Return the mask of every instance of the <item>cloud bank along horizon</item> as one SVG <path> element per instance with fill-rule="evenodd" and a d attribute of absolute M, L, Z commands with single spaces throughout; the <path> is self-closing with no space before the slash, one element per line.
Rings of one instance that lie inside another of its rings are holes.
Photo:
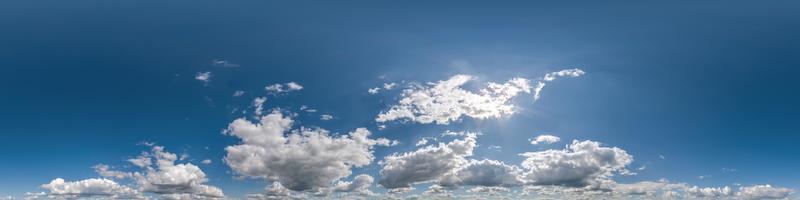
<path fill-rule="evenodd" d="M 227 136 L 235 138 L 239 141 L 224 148 L 224 163 L 236 178 L 251 179 L 264 186 L 263 191 L 245 195 L 246 199 L 363 198 L 400 197 L 417 198 L 475 198 L 496 197 L 519 198 L 549 197 L 556 198 L 622 198 L 626 197 L 663 198 L 785 199 L 794 193 L 793 189 L 763 184 L 709 187 L 702 187 L 663 179 L 619 184 L 615 178 L 622 176 L 637 176 L 636 170 L 631 169 L 635 153 L 594 140 L 572 140 L 562 148 L 553 148 L 549 145 L 561 142 L 561 138 L 553 134 L 530 135 L 530 145 L 540 147 L 540 151 L 514 152 L 522 159 L 522 163 L 511 163 L 498 159 L 474 157 L 484 133 L 467 130 L 450 130 L 424 138 L 402 151 L 394 151 L 381 158 L 374 156 L 376 149 L 388 151 L 401 143 L 395 138 L 373 137 L 374 133 L 390 126 L 436 125 L 445 126 L 459 123 L 466 119 L 493 120 L 514 115 L 519 109 L 513 100 L 522 95 L 531 95 L 525 100 L 536 101 L 541 98 L 546 84 L 562 78 L 578 78 L 586 74 L 582 69 L 574 68 L 547 73 L 536 79 L 515 77 L 502 82 L 477 83 L 478 88 L 468 88 L 467 83 L 478 81 L 474 75 L 458 74 L 442 80 L 424 83 L 411 82 L 387 83 L 367 90 L 367 95 L 377 95 L 384 91 L 402 88 L 396 100 L 373 119 L 379 129 L 371 130 L 365 127 L 354 127 L 345 134 L 338 134 L 312 124 L 298 124 L 296 112 L 316 113 L 316 109 L 303 106 L 297 111 L 277 107 L 266 110 L 270 98 L 280 98 L 305 88 L 298 82 L 277 83 L 265 86 L 263 91 L 232 90 L 233 97 L 256 94 L 249 107 L 253 112 L 241 111 L 242 116 L 230 122 L 223 132 Z M 41 199 L 103 198 L 112 199 L 227 199 L 223 189 L 209 184 L 209 176 L 197 165 L 153 143 L 142 143 L 150 149 L 126 161 L 133 167 L 98 164 L 92 167 L 99 177 L 80 180 L 67 180 L 56 178 L 40 187 L 43 191 L 28 193 L 26 198 Z M 196 72 L 195 80 L 206 86 L 214 79 L 213 71 Z M 224 60 L 214 60 L 215 65 L 232 68 L 240 66 Z M 338 118 L 329 114 L 318 114 L 322 122 Z M 376 166 L 376 171 L 354 170 Z M 207 158 L 202 164 L 212 164 Z"/>

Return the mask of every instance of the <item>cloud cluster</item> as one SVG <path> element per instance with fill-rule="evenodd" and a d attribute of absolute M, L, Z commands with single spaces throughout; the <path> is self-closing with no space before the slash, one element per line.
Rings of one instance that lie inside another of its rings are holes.
<path fill-rule="evenodd" d="M 785 199 L 795 191 L 788 188 L 777 187 L 773 187 L 770 185 L 755 185 L 753 186 L 745 187 L 741 187 L 736 194 L 740 198 L 749 200 L 762 199 Z"/>
<path fill-rule="evenodd" d="M 717 187 L 701 187 L 664 180 L 629 183 L 617 183 L 613 178 L 619 175 L 633 175 L 627 168 L 634 158 L 623 149 L 588 140 L 574 140 L 563 148 L 520 153 L 523 159 L 522 163 L 512 164 L 486 158 L 478 159 L 472 158 L 480 133 L 445 131 L 440 137 L 424 137 L 417 142 L 414 150 L 389 154 L 379 162 L 380 168 L 377 184 L 388 190 L 387 198 L 411 191 L 418 184 L 431 184 L 425 192 L 414 194 L 412 198 L 523 199 L 532 195 L 538 198 L 573 199 L 623 199 L 627 198 L 666 199 L 700 198 L 705 199 L 786 199 L 795 191 L 788 188 L 759 185 L 735 188 L 727 186 Z M 331 133 L 323 128 L 295 127 L 294 114 L 287 115 L 276 109 L 269 113 L 264 112 L 265 97 L 258 97 L 252 103 L 257 121 L 240 118 L 229 123 L 224 133 L 239 139 L 240 143 L 226 147 L 224 161 L 237 176 L 258 179 L 270 183 L 262 193 L 246 195 L 246 199 L 285 199 L 326 198 L 333 194 L 342 199 L 371 198 L 378 196 L 369 189 L 377 179 L 367 174 L 353 175 L 353 168 L 369 166 L 375 158 L 373 154 L 375 146 L 392 146 L 398 143 L 384 138 L 371 138 L 372 133 L 364 128 L 358 128 L 346 134 Z M 152 149 L 126 161 L 137 167 L 139 171 L 120 171 L 111 166 L 100 164 L 93 167 L 101 177 L 70 182 L 59 178 L 40 186 L 46 192 L 29 194 L 33 198 L 75 199 L 80 198 L 121 199 L 146 199 L 147 195 L 158 195 L 158 199 L 225 199 L 222 189 L 208 185 L 206 174 L 196 165 L 189 163 L 179 163 L 189 156 L 179 155 L 165 151 L 163 147 L 145 143 Z M 579 69 L 569 69 L 545 74 L 532 88 L 530 79 L 514 78 L 502 83 L 489 82 L 475 90 L 467 90 L 467 83 L 476 79 L 468 75 L 455 75 L 446 80 L 413 86 L 403 91 L 399 102 L 380 114 L 375 121 L 382 122 L 405 120 L 425 124 L 448 124 L 466 117 L 478 119 L 496 118 L 513 114 L 517 110 L 510 100 L 523 93 L 532 93 L 537 100 L 546 83 L 561 77 L 578 77 L 586 73 Z M 273 93 L 282 93 L 304 89 L 300 84 L 291 82 L 266 86 L 266 90 Z M 562 139 L 552 135 L 540 135 L 529 140 L 533 145 L 558 143 Z M 396 83 L 370 89 L 370 94 L 396 87 Z M 210 71 L 197 74 L 196 79 L 205 82 L 210 81 Z M 319 115 L 321 120 L 335 119 L 332 115 Z M 302 105 L 300 111 L 317 112 Z M 453 192 L 463 187 L 466 195 Z M 444 137 L 459 137 L 444 143 Z M 244 92 L 236 91 L 233 96 L 242 96 Z M 211 160 L 205 159 L 202 164 L 211 164 Z M 500 146 L 489 146 L 490 150 Z"/>
<path fill-rule="evenodd" d="M 564 149 L 560 150 L 548 150 L 536 152 L 528 152 L 519 155 L 526 157 L 521 165 L 526 171 L 522 177 L 530 184 L 537 185 L 553 185 L 575 187 L 580 187 L 589 186 L 597 188 L 604 186 L 611 182 L 610 178 L 615 174 L 620 173 L 627 173 L 625 167 L 633 161 L 633 157 L 623 150 L 616 147 L 602 147 L 599 142 L 592 141 L 588 140 L 584 141 L 579 141 L 575 140 Z"/>
<path fill-rule="evenodd" d="M 207 185 L 208 179 L 203 171 L 196 165 L 189 163 L 176 164 L 178 157 L 176 154 L 165 151 L 163 146 L 153 146 L 150 152 L 144 152 L 139 156 L 128 161 L 144 170 L 128 173 L 138 186 L 138 189 L 143 192 L 150 192 L 174 197 L 189 196 L 195 199 L 207 199 L 220 198 L 224 197 L 222 190 L 216 187 Z M 95 167 L 100 175 L 113 175 L 112 178 L 119 178 L 124 172 L 115 171 L 100 167 Z"/>
<path fill-rule="evenodd" d="M 653 198 L 676 199 L 692 198 L 711 199 L 736 199 L 740 200 L 771 199 L 785 199 L 795 191 L 791 189 L 778 187 L 773 187 L 769 185 L 756 185 L 744 187 L 740 187 L 735 193 L 733 189 L 727 186 L 721 187 L 706 187 L 690 186 L 685 183 L 672 183 L 663 179 L 656 182 L 646 181 L 628 184 L 615 184 L 613 188 L 613 195 L 619 197 L 642 196 Z"/>
<path fill-rule="evenodd" d="M 626 167 L 633 161 L 633 157 L 620 148 L 614 147 L 604 147 L 599 142 L 591 141 L 574 141 L 563 149 L 557 150 L 553 149 L 519 154 L 525 158 L 520 167 L 489 159 L 479 160 L 469 159 L 476 145 L 476 134 L 466 134 L 463 139 L 457 139 L 447 143 L 422 147 L 414 151 L 403 153 L 395 153 L 385 157 L 381 164 L 383 168 L 380 172 L 379 184 L 387 189 L 412 188 L 414 184 L 432 182 L 443 188 L 454 189 L 463 186 L 474 186 L 490 188 L 495 187 L 509 188 L 526 185 L 533 186 L 554 186 L 595 190 L 607 189 L 615 183 L 611 178 L 615 175 L 629 173 Z"/>
<path fill-rule="evenodd" d="M 144 198 L 141 193 L 129 187 L 120 185 L 113 180 L 92 178 L 73 182 L 66 182 L 64 179 L 56 178 L 49 183 L 41 185 L 41 188 L 47 191 L 46 195 L 55 198 L 62 198 L 66 199 L 75 198 L 97 198 L 120 199 L 142 199 Z"/>
<path fill-rule="evenodd" d="M 276 93 L 282 93 L 287 92 L 300 90 L 304 88 L 303 86 L 295 82 L 287 82 L 289 83 L 281 84 L 275 84 L 264 87 L 266 91 Z"/>
<path fill-rule="evenodd" d="M 370 139 L 371 132 L 364 128 L 359 128 L 347 135 L 331 136 L 327 130 L 321 129 L 300 128 L 292 130 L 293 119 L 276 111 L 270 114 L 260 117 L 258 122 L 251 122 L 243 118 L 237 119 L 230 123 L 225 133 L 241 139 L 241 144 L 225 147 L 227 154 L 224 159 L 234 172 L 245 177 L 258 178 L 273 182 L 279 182 L 282 186 L 295 191 L 324 190 L 332 187 L 334 182 L 351 174 L 351 168 L 364 166 L 371 163 L 374 158 L 373 153 L 373 147 L 377 145 L 388 146 L 393 143 L 385 138 Z"/>
<path fill-rule="evenodd" d="M 404 90 L 398 103 L 389 107 L 386 111 L 381 112 L 376 118 L 376 122 L 385 122 L 397 120 L 405 120 L 425 124 L 431 123 L 446 124 L 460 120 L 464 117 L 479 119 L 497 118 L 514 114 L 516 110 L 510 100 L 522 93 L 529 93 L 533 90 L 535 100 L 540 99 L 540 94 L 547 82 L 553 81 L 560 77 L 578 77 L 586 73 L 578 68 L 563 70 L 549 73 L 538 80 L 535 86 L 531 86 L 531 80 L 523 78 L 513 78 L 503 83 L 490 82 L 476 91 L 464 89 L 467 83 L 476 79 L 472 76 L 463 74 L 455 75 L 446 80 L 442 80 L 421 85 L 413 85 L 408 89 Z M 381 88 L 376 87 L 369 90 L 370 94 L 378 93 Z M 384 85 L 385 89 L 390 85 Z"/>
<path fill-rule="evenodd" d="M 455 75 L 446 80 L 434 82 L 404 90 L 398 104 L 392 106 L 386 111 L 380 113 L 376 119 L 377 123 L 403 119 L 425 124 L 431 123 L 444 124 L 459 120 L 464 116 L 479 119 L 496 118 L 515 113 L 515 106 L 510 104 L 510 100 L 521 92 L 530 93 L 530 81 L 523 78 L 514 78 L 502 84 L 491 82 L 484 88 L 476 92 L 463 89 L 464 84 L 476 78 L 469 75 Z"/>
<path fill-rule="evenodd" d="M 113 170 L 109 165 L 100 164 L 93 167 L 98 174 L 104 178 L 99 179 L 95 178 L 71 182 L 58 178 L 40 187 L 47 191 L 43 196 L 49 196 L 69 198 L 86 197 L 99 197 L 113 199 L 142 199 L 144 192 L 162 195 L 163 199 L 218 199 L 226 197 L 220 188 L 207 185 L 208 180 L 204 172 L 198 167 L 190 163 L 175 164 L 178 155 L 165 151 L 162 146 L 152 146 L 151 152 L 143 152 L 140 156 L 127 160 L 133 165 L 139 167 L 143 171 L 127 172 Z M 136 187 L 120 185 L 111 179 L 125 180 L 123 179 L 131 179 Z"/>
<path fill-rule="evenodd" d="M 356 176 L 353 181 L 340 181 L 336 183 L 334 187 L 334 191 L 339 192 L 346 192 L 351 193 L 351 192 L 367 196 L 375 195 L 368 189 L 374 181 L 373 177 L 365 174 L 361 174 Z"/>
<path fill-rule="evenodd" d="M 769 185 L 757 185 L 745 187 L 741 187 L 736 191 L 729 187 L 705 187 L 691 186 L 685 183 L 672 183 L 664 179 L 656 181 L 645 181 L 625 184 L 619 183 L 614 183 L 611 187 L 606 190 L 593 190 L 589 188 L 574 188 L 559 186 L 529 186 L 524 188 L 519 199 L 526 199 L 530 196 L 536 196 L 536 198 L 579 199 L 719 199 L 742 200 L 753 200 L 758 199 L 762 200 L 773 199 L 787 199 L 795 191 L 787 188 L 773 187 Z"/>
<path fill-rule="evenodd" d="M 472 160 L 467 164 L 457 169 L 450 173 L 446 174 L 439 180 L 438 184 L 446 187 L 453 188 L 460 186 L 477 186 L 489 188 L 502 187 L 513 187 L 522 185 L 524 183 L 521 179 L 522 172 L 518 167 L 509 165 L 499 161 L 485 159 L 483 160 Z"/>
<path fill-rule="evenodd" d="M 383 167 L 380 172 L 381 178 L 378 183 L 384 187 L 389 189 L 402 188 L 409 188 L 414 184 L 436 180 L 469 162 L 464 157 L 472 155 L 473 150 L 476 145 L 476 139 L 474 134 L 463 139 L 452 141 L 448 143 L 440 143 L 436 146 L 427 146 L 412 152 L 408 152 L 400 154 L 396 153 L 385 157 L 381 163 Z"/>

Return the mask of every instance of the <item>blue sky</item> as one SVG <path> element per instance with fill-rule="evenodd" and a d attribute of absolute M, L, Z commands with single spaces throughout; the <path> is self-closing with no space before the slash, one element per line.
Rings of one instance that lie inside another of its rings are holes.
<path fill-rule="evenodd" d="M 138 169 L 127 160 L 153 150 L 142 142 L 150 142 L 178 155 L 190 155 L 176 163 L 191 163 L 204 171 L 208 185 L 215 186 L 232 199 L 260 193 L 274 181 L 256 177 L 245 178 L 226 161 L 226 147 L 242 144 L 242 139 L 222 133 L 235 119 L 243 117 L 256 124 L 252 103 L 255 97 L 266 97 L 265 114 L 275 109 L 293 119 L 294 127 L 321 127 L 335 135 L 345 135 L 359 127 L 368 128 L 373 137 L 399 141 L 400 145 L 370 147 L 374 159 L 367 165 L 349 168 L 353 173 L 336 181 L 351 181 L 357 174 L 367 174 L 376 179 L 369 189 L 382 195 L 387 190 L 379 184 L 385 156 L 416 151 L 419 139 L 429 136 L 447 142 L 466 138 L 440 136 L 446 130 L 480 132 L 471 159 L 489 159 L 520 167 L 521 153 L 563 149 L 574 140 L 600 142 L 605 147 L 621 148 L 634 159 L 623 166 L 637 175 L 623 175 L 618 171 L 609 179 L 621 184 L 666 179 L 671 183 L 713 188 L 764 185 L 800 190 L 796 144 L 800 108 L 795 77 L 799 69 L 800 15 L 796 14 L 797 2 L 785 1 L 758 2 L 721 1 L 670 3 L 651 2 L 573 3 L 558 4 L 523 2 L 488 3 L 468 2 L 397 2 L 379 1 L 338 3 L 302 2 L 218 2 L 214 1 L 122 2 L 90 1 L 66 2 L 7 1 L 0 3 L 0 123 L 0 196 L 24 197 L 26 192 L 47 191 L 40 186 L 60 177 L 69 182 L 101 177 L 91 167 L 101 163 L 125 172 Z M 475 77 L 463 88 L 476 93 L 489 82 L 504 83 L 515 76 L 535 83 L 548 73 L 577 67 L 586 73 L 578 77 L 563 77 L 548 83 L 537 102 L 530 94 L 515 95 L 507 104 L 515 106 L 515 113 L 483 119 L 463 116 L 447 125 L 400 120 L 381 123 L 374 119 L 404 98 L 403 88 L 425 87 L 461 73 Z M 302 90 L 276 93 L 265 90 L 266 86 L 290 82 L 301 84 Z M 561 138 L 557 143 L 532 145 L 528 140 L 544 133 Z M 418 184 L 408 195 L 418 195 L 437 182 L 433 180 Z M 367 90 L 388 83 L 397 83 L 398 87 L 371 95 Z M 141 187 L 131 179 L 114 181 L 132 188 Z M 196 74 L 210 71 L 209 82 L 197 80 Z M 215 65 L 212 60 L 224 60 L 237 66 Z M 300 110 L 303 105 L 318 111 L 313 113 Z M 320 120 L 322 114 L 335 116 L 332 120 Z M 240 90 L 245 92 L 241 97 L 231 95 Z M 515 191 L 535 184 L 528 182 Z"/>

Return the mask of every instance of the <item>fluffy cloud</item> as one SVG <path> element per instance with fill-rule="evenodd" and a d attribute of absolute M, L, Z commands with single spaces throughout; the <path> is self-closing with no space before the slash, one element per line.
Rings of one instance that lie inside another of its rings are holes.
<path fill-rule="evenodd" d="M 220 189 L 213 186 L 205 185 L 208 181 L 205 173 L 198 167 L 190 163 L 178 164 L 175 163 L 178 158 L 176 154 L 165 151 L 163 146 L 153 146 L 150 152 L 143 152 L 140 156 L 127 160 L 144 171 L 130 172 L 124 172 L 111 170 L 109 166 L 101 164 L 94 167 L 96 172 L 104 177 L 119 179 L 131 178 L 136 184 L 140 192 L 150 192 L 164 195 L 163 198 L 172 199 L 187 199 L 185 197 L 192 199 L 207 199 L 220 198 L 224 197 L 224 193 Z"/>
<path fill-rule="evenodd" d="M 470 91 L 462 88 L 469 82 L 475 79 L 473 76 L 460 74 L 453 76 L 446 80 L 442 80 L 421 85 L 414 85 L 409 89 L 404 90 L 397 104 L 382 112 L 376 118 L 376 122 L 385 122 L 399 120 L 405 120 L 425 124 L 431 123 L 444 124 L 461 120 L 464 116 L 477 119 L 497 118 L 514 114 L 517 110 L 510 100 L 522 93 L 530 93 L 533 88 L 535 101 L 540 98 L 540 94 L 547 82 L 553 81 L 560 77 L 577 77 L 586 73 L 579 69 L 567 69 L 546 74 L 543 78 L 539 79 L 535 87 L 531 87 L 531 81 L 524 78 L 514 78 L 502 83 L 488 82 L 485 87 L 475 91 Z M 377 87 L 369 90 L 372 95 L 381 89 Z M 383 88 L 387 89 L 395 86 L 385 84 Z"/>
<path fill-rule="evenodd" d="M 105 198 L 120 199 L 143 198 L 140 192 L 148 192 L 162 195 L 162 199 L 216 199 L 225 197 L 221 189 L 204 184 L 208 181 L 204 172 L 194 165 L 189 163 L 181 164 L 174 164 L 178 158 L 177 154 L 166 152 L 162 146 L 152 146 L 152 150 L 148 152 L 143 152 L 140 156 L 127 160 L 132 164 L 142 169 L 142 171 L 126 172 L 113 170 L 111 166 L 100 164 L 93 167 L 98 174 L 105 178 L 99 179 L 89 179 L 73 182 L 67 182 L 59 178 L 41 186 L 48 191 L 42 195 L 33 195 L 35 199 L 44 196 L 49 196 L 70 198 L 100 196 Z M 131 179 L 136 187 L 132 187 L 120 185 L 112 180 L 106 178 L 121 179 Z"/>
<path fill-rule="evenodd" d="M 385 157 L 382 163 L 383 167 L 380 173 L 381 177 L 379 184 L 384 187 L 389 189 L 402 188 L 410 188 L 412 184 L 436 180 L 469 162 L 464 157 L 472 155 L 473 150 L 476 145 L 476 140 L 475 135 L 470 135 L 463 139 L 453 141 L 445 144 L 441 143 L 436 146 L 430 146 L 424 147 L 412 152 L 408 152 L 400 154 L 396 153 Z"/>
<path fill-rule="evenodd" d="M 540 135 L 533 139 L 530 139 L 531 144 L 536 145 L 541 143 L 550 144 L 555 143 L 560 141 L 560 138 L 556 136 L 550 135 Z"/>
<path fill-rule="evenodd" d="M 195 75 L 195 79 L 204 83 L 208 83 L 210 80 L 212 75 L 211 72 L 199 72 Z"/>
<path fill-rule="evenodd" d="M 545 86 L 547 81 L 548 82 L 553 81 L 557 79 L 559 77 L 578 77 L 584 74 L 585 74 L 585 72 L 579 69 L 575 68 L 576 69 L 567 69 L 555 72 L 548 73 L 544 77 L 539 80 L 534 88 L 534 100 L 538 100 L 540 98 L 541 92 Z"/>
<path fill-rule="evenodd" d="M 417 146 L 422 146 L 428 144 L 429 141 L 427 137 L 426 138 L 422 138 L 414 145 Z"/>
<path fill-rule="evenodd" d="M 726 186 L 724 187 L 712 188 L 714 187 L 700 187 L 694 186 L 687 189 L 686 188 L 686 192 L 689 196 L 693 197 L 706 198 L 718 198 L 725 197 L 733 195 L 731 188 Z"/>
<path fill-rule="evenodd" d="M 275 84 L 267 86 L 265 88 L 268 92 L 279 93 L 294 91 L 300 90 L 304 88 L 303 86 L 295 82 L 287 82 L 289 83 L 281 84 Z"/>
<path fill-rule="evenodd" d="M 634 159 L 622 149 L 615 147 L 601 147 L 599 142 L 591 141 L 576 141 L 571 144 L 567 145 L 566 149 L 560 150 L 550 150 L 535 152 L 530 152 L 519 154 L 527 158 L 522 162 L 522 167 L 526 170 L 523 176 L 524 180 L 533 185 L 554 185 L 576 187 L 590 186 L 595 188 L 600 187 L 612 182 L 610 179 L 615 173 L 626 173 L 625 166 L 631 163 Z"/>
<path fill-rule="evenodd" d="M 302 128 L 290 131 L 293 121 L 290 117 L 284 117 L 282 113 L 274 112 L 260 118 L 258 122 L 254 123 L 242 118 L 232 121 L 226 130 L 226 134 L 237 137 L 241 140 L 242 144 L 226 147 L 225 161 L 237 174 L 253 178 L 261 178 L 275 182 L 279 182 L 288 189 L 299 191 L 328 188 L 332 187 L 332 183 L 351 174 L 351 168 L 364 166 L 370 163 L 374 158 L 372 150 L 375 145 L 390 146 L 392 142 L 384 138 L 374 139 L 367 138 L 371 134 L 366 128 L 359 128 L 347 135 L 335 136 L 330 136 L 327 130 Z"/>
<path fill-rule="evenodd" d="M 462 88 L 467 82 L 476 79 L 468 75 L 456 75 L 446 80 L 442 80 L 435 83 L 431 82 L 426 85 L 418 86 L 405 90 L 398 104 L 390 107 L 387 111 L 380 113 L 376 119 L 377 123 L 403 119 L 425 124 L 429 123 L 444 124 L 459 120 L 464 116 L 478 119 L 497 118 L 506 115 L 512 115 L 515 111 L 515 106 L 510 104 L 510 100 L 521 92 L 530 93 L 530 81 L 522 78 L 514 78 L 502 84 L 490 82 L 486 87 L 476 92 L 469 91 Z"/>
<path fill-rule="evenodd" d="M 225 197 L 221 189 L 204 184 L 208 181 L 205 173 L 198 167 L 190 163 L 180 164 L 175 164 L 178 155 L 164 151 L 164 148 L 160 146 L 153 146 L 150 153 L 144 152 L 139 158 L 131 160 L 142 160 L 147 157 L 150 160 L 155 160 L 155 163 L 147 163 L 149 165 L 139 166 L 145 170 L 144 172 L 134 172 L 132 176 L 142 192 L 151 192 L 159 194 L 184 194 L 208 198 L 220 198 Z"/>
<path fill-rule="evenodd" d="M 374 177 L 364 174 L 362 174 L 355 177 L 353 181 L 349 182 L 345 181 L 340 181 L 335 184 L 334 190 L 338 192 L 354 192 L 358 194 L 365 195 L 373 195 L 369 188 L 374 181 Z"/>
<path fill-rule="evenodd" d="M 447 187 L 470 186 L 493 187 L 510 187 L 522 185 L 524 181 L 520 180 L 521 170 L 515 166 L 511 166 L 499 161 L 491 160 L 471 160 L 468 164 L 457 169 L 452 172 L 447 174 L 438 181 L 438 184 Z"/>
<path fill-rule="evenodd" d="M 735 195 L 743 199 L 749 199 L 747 200 L 754 199 L 785 199 L 795 191 L 788 188 L 774 187 L 767 185 L 755 185 L 753 186 L 745 187 L 741 187 Z"/>
<path fill-rule="evenodd" d="M 525 185 L 550 185 L 582 188 L 584 187 L 598 189 L 602 186 L 607 187 L 615 182 L 610 178 L 614 175 L 627 173 L 625 167 L 633 161 L 632 157 L 623 150 L 615 147 L 602 147 L 598 142 L 590 141 L 575 141 L 562 150 L 548 150 L 536 152 L 529 152 L 520 154 L 526 158 L 521 165 L 522 169 L 499 161 L 491 160 L 468 160 L 475 146 L 475 135 L 471 134 L 460 140 L 455 140 L 449 143 L 423 147 L 415 151 L 399 154 L 395 153 L 386 157 L 382 163 L 381 178 L 379 184 L 386 188 L 408 188 L 417 183 L 432 182 L 447 188 L 455 188 L 460 186 L 511 187 Z"/>
<path fill-rule="evenodd" d="M 658 198 L 673 199 L 687 197 L 686 192 L 690 187 L 683 183 L 671 183 L 668 181 L 663 179 L 658 181 L 645 181 L 627 184 L 621 184 L 617 183 L 613 184 L 611 196 L 612 195 L 619 197 L 640 196 L 645 196 L 651 198 L 660 197 Z"/>
<path fill-rule="evenodd" d="M 253 100 L 252 106 L 255 107 L 254 110 L 254 114 L 258 116 L 262 115 L 263 109 L 263 104 L 266 102 L 267 98 L 265 97 L 258 97 Z"/>
<path fill-rule="evenodd" d="M 41 188 L 47 190 L 47 195 L 60 198 L 100 197 L 114 199 L 143 199 L 144 197 L 137 191 L 126 186 L 122 186 L 112 180 L 106 179 L 89 179 L 72 182 L 67 182 L 60 178 L 56 178 L 49 183 L 41 186 Z"/>

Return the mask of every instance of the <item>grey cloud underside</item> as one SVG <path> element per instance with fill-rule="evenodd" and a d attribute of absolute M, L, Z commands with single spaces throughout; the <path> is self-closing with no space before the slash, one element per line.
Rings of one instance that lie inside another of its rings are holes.
<path fill-rule="evenodd" d="M 598 142 L 590 141 L 575 141 L 562 150 L 549 150 L 519 154 L 527 159 L 521 164 L 522 168 L 493 160 L 471 160 L 466 157 L 471 156 L 477 141 L 474 134 L 448 143 L 441 143 L 435 146 L 427 146 L 411 152 L 390 155 L 384 158 L 379 185 L 388 188 L 408 188 L 414 184 L 432 181 L 439 185 L 450 188 L 455 188 L 459 186 L 481 186 L 490 187 L 497 186 L 510 187 L 524 185 L 552 185 L 572 187 L 587 187 L 600 188 L 612 183 L 611 177 L 617 174 L 628 172 L 624 169 L 634 159 L 623 150 L 615 147 L 602 147 Z"/>

